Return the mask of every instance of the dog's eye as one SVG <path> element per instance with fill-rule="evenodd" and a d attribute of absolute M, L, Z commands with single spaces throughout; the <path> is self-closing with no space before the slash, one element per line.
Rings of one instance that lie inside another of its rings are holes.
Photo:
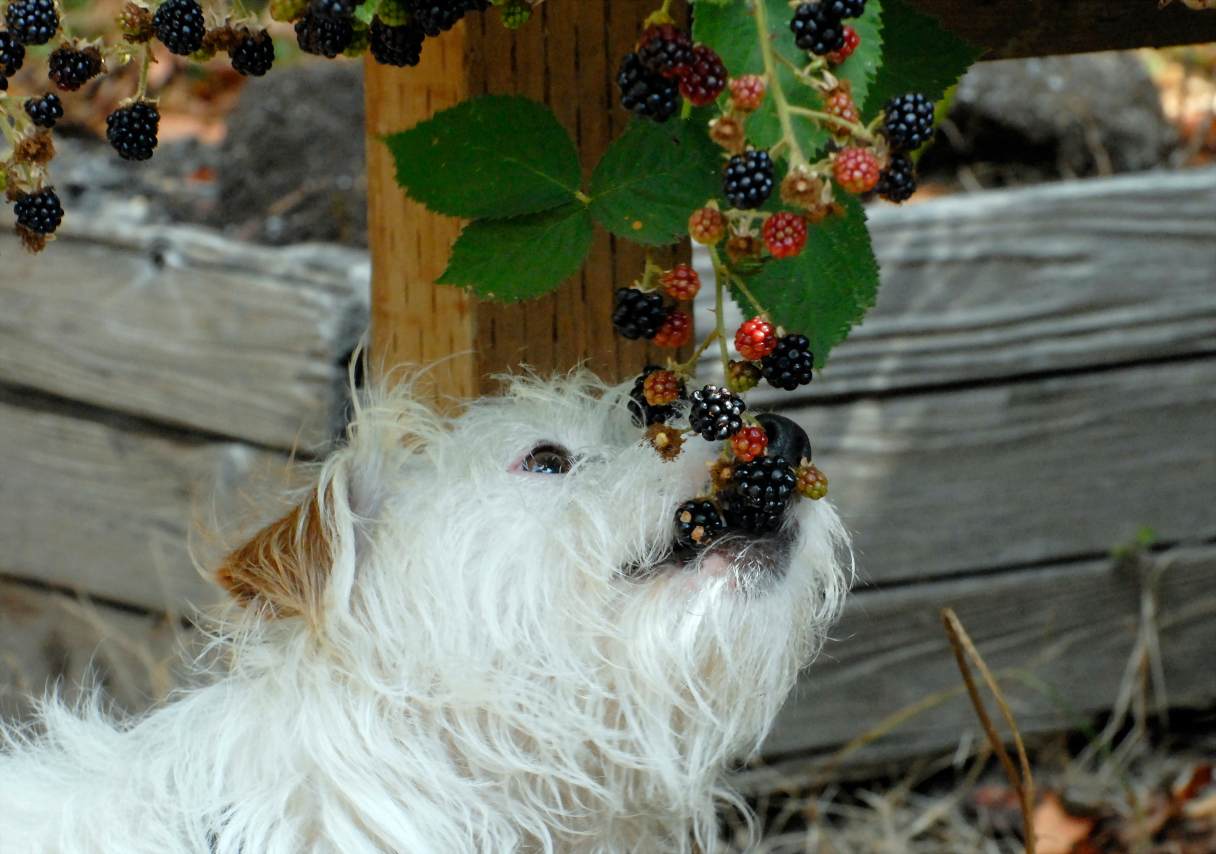
<path fill-rule="evenodd" d="M 551 444 L 542 444 L 533 449 L 524 459 L 520 467 L 524 471 L 533 473 L 550 474 L 565 474 L 571 469 L 573 462 L 570 453 L 565 449 L 559 446 Z"/>

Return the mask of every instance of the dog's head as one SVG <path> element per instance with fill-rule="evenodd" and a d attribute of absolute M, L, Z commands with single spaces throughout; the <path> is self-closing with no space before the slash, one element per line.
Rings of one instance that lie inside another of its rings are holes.
<path fill-rule="evenodd" d="M 230 555 L 219 578 L 238 600 L 261 612 L 257 624 L 299 624 L 301 633 L 319 636 L 315 655 L 343 657 L 342 671 L 417 716 L 416 721 L 462 754 L 461 763 L 506 776 L 526 768 L 543 768 L 572 786 L 619 798 L 622 776 L 639 772 L 645 781 L 632 796 L 697 799 L 726 759 L 753 750 L 834 618 L 846 589 L 843 530 L 827 502 L 796 501 L 778 531 L 761 536 L 730 532 L 704 551 L 689 555 L 673 547 L 673 520 L 678 504 L 703 493 L 718 445 L 691 438 L 677 458 L 667 462 L 647 443 L 628 410 L 626 388 L 606 388 L 584 374 L 553 380 L 515 379 L 503 397 L 478 400 L 451 421 L 441 418 L 399 392 L 373 396 L 359 406 L 345 447 L 326 461 L 317 485 L 297 509 Z M 280 627 L 265 637 L 284 638 Z"/>

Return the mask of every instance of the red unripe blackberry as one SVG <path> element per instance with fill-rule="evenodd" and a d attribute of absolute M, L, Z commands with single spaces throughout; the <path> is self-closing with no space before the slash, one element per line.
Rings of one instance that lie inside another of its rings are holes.
<path fill-rule="evenodd" d="M 763 455 L 768 445 L 768 437 L 766 432 L 762 427 L 748 426 L 741 429 L 731 437 L 731 447 L 736 457 L 743 462 L 749 462 Z"/>
<path fill-rule="evenodd" d="M 754 149 L 731 157 L 724 169 L 723 182 L 723 193 L 727 200 L 733 207 L 743 209 L 758 209 L 770 196 L 774 187 L 773 164 L 768 151 Z"/>
<path fill-rule="evenodd" d="M 44 128 L 52 128 L 58 119 L 63 118 L 64 112 L 60 98 L 55 93 L 48 93 L 39 98 L 29 98 L 24 105 L 25 111 L 35 125 Z"/>
<path fill-rule="evenodd" d="M 622 106 L 635 114 L 659 122 L 665 122 L 679 109 L 680 101 L 678 87 L 676 81 L 651 72 L 642 65 L 636 53 L 627 53 L 622 59 L 617 76 L 617 83 L 620 93 Z"/>
<path fill-rule="evenodd" d="M 833 174 L 838 184 L 848 192 L 859 195 L 868 192 L 874 188 L 879 178 L 880 169 L 878 161 L 871 149 L 852 147 L 843 149 L 836 154 L 833 161 Z"/>
<path fill-rule="evenodd" d="M 838 8 L 829 0 L 814 0 L 814 2 L 801 3 L 795 10 L 790 27 L 795 36 L 795 41 L 798 47 L 816 55 L 823 55 L 840 49 L 844 45 L 843 26 L 843 18 Z"/>
<path fill-rule="evenodd" d="M 698 273 L 689 264 L 682 263 L 662 273 L 659 280 L 665 291 L 672 298 L 679 301 L 691 301 L 700 290 L 701 284 Z"/>
<path fill-rule="evenodd" d="M 710 499 L 695 499 L 683 503 L 677 508 L 675 516 L 676 542 L 681 549 L 693 549 L 707 546 L 726 529 L 726 525 L 715 502 Z"/>
<path fill-rule="evenodd" d="M 728 365 L 726 383 L 729 390 L 738 394 L 744 393 L 756 387 L 759 383 L 762 377 L 760 370 L 756 365 L 749 361 L 739 361 L 731 360 Z"/>
<path fill-rule="evenodd" d="M 353 26 L 350 18 L 338 18 L 320 17 L 310 13 L 297 20 L 294 25 L 298 45 L 303 52 L 333 58 L 344 51 L 350 44 L 354 35 Z"/>
<path fill-rule="evenodd" d="M 735 466 L 730 493 L 745 505 L 765 513 L 778 514 L 785 510 L 793 497 L 797 484 L 796 476 L 790 464 L 782 456 L 766 456 Z"/>
<path fill-rule="evenodd" d="M 636 51 L 639 61 L 648 71 L 666 77 L 679 77 L 687 73 L 694 61 L 693 44 L 688 34 L 673 24 L 659 24 L 647 28 L 638 40 Z"/>
<path fill-rule="evenodd" d="M 619 288 L 615 294 L 612 322 L 617 332 L 624 337 L 632 340 L 653 338 L 667 318 L 667 310 L 659 293 L 645 292 L 632 288 Z"/>
<path fill-rule="evenodd" d="M 797 214 L 784 211 L 773 213 L 765 222 L 761 234 L 772 257 L 779 259 L 798 255 L 802 250 L 807 240 L 807 226 L 805 218 Z"/>
<path fill-rule="evenodd" d="M 689 419 L 691 429 L 707 441 L 724 441 L 737 432 L 743 426 L 741 415 L 746 409 L 746 403 L 739 397 L 727 390 L 711 384 L 707 385 L 691 394 L 691 404 Z"/>
<path fill-rule="evenodd" d="M 425 35 L 419 26 L 411 22 L 402 26 L 392 27 L 385 24 L 377 17 L 373 19 L 369 34 L 369 48 L 374 59 L 380 64 L 398 67 L 416 66 L 420 61 Z"/>
<path fill-rule="evenodd" d="M 688 231 L 692 240 L 703 245 L 716 245 L 726 233 L 726 219 L 718 208 L 704 207 L 693 212 L 689 219 Z"/>
<path fill-rule="evenodd" d="M 679 90 L 683 97 L 695 106 L 703 106 L 713 103 L 725 88 L 727 79 L 727 71 L 721 59 L 713 49 L 705 45 L 699 44 L 693 48 L 693 61 L 686 73 L 680 77 Z"/>
<path fill-rule="evenodd" d="M 22 45 L 39 45 L 47 43 L 59 29 L 60 19 L 53 0 L 10 0 L 5 15 L 6 26 L 13 38 Z"/>
<path fill-rule="evenodd" d="M 685 311 L 678 309 L 672 309 L 652 340 L 657 346 L 676 349 L 685 345 L 691 341 L 693 330 L 691 316 Z"/>
<path fill-rule="evenodd" d="M 766 89 L 766 82 L 764 77 L 752 74 L 734 78 L 729 81 L 730 96 L 732 105 L 735 109 L 741 112 L 752 112 L 761 105 Z"/>
<path fill-rule="evenodd" d="M 777 388 L 790 391 L 813 381 L 814 358 L 810 350 L 809 340 L 804 335 L 786 335 L 778 340 L 777 345 L 772 352 L 761 360 L 761 372 L 769 384 Z"/>
<path fill-rule="evenodd" d="M 0 31 L 0 80 L 4 80 L 17 72 L 23 63 L 25 55 L 25 48 L 12 34 L 6 31 Z"/>
<path fill-rule="evenodd" d="M 826 57 L 830 63 L 838 65 L 842 63 L 846 60 L 853 54 L 861 42 L 861 37 L 853 27 L 846 25 L 843 29 L 843 46 L 837 50 L 828 53 Z"/>
<path fill-rule="evenodd" d="M 159 122 L 159 112 L 152 103 L 141 101 L 115 110 L 107 116 L 107 140 L 123 159 L 134 161 L 143 161 L 151 158 L 156 145 Z"/>
<path fill-rule="evenodd" d="M 19 196 L 14 205 L 14 209 L 17 225 L 39 235 L 48 235 L 54 232 L 62 221 L 63 211 L 59 198 L 54 189 L 49 187 Z"/>
<path fill-rule="evenodd" d="M 875 189 L 879 196 L 889 201 L 897 203 L 905 201 L 914 194 L 917 186 L 914 165 L 909 157 L 901 153 L 896 153 L 891 155 L 887 168 L 882 171 Z"/>
<path fill-rule="evenodd" d="M 684 392 L 684 385 L 682 381 L 672 370 L 656 370 L 645 376 L 643 384 L 643 395 L 647 403 L 653 407 L 665 406 L 673 403 L 681 397 Z"/>
<path fill-rule="evenodd" d="M 206 31 L 203 11 L 197 0 L 166 0 L 155 12 L 153 19 L 153 26 L 156 38 L 162 42 L 173 54 L 188 55 L 198 50 L 202 45 Z"/>
<path fill-rule="evenodd" d="M 808 463 L 799 467 L 796 472 L 797 488 L 798 493 L 804 497 L 813 500 L 822 499 L 828 492 L 828 477 L 813 464 Z"/>
<path fill-rule="evenodd" d="M 925 95 L 918 93 L 909 93 L 891 98 L 884 106 L 881 131 L 894 151 L 904 151 L 916 149 L 932 138 L 933 132 L 934 110 L 933 103 Z"/>
<path fill-rule="evenodd" d="M 102 72 L 102 60 L 100 52 L 94 47 L 87 47 L 81 50 L 62 44 L 52 52 L 48 60 L 48 77 L 61 89 L 67 91 L 75 91 L 90 79 Z"/>
<path fill-rule="evenodd" d="M 850 92 L 844 84 L 834 89 L 826 96 L 823 111 L 845 122 L 856 124 L 860 121 L 860 114 Z M 830 132 L 840 136 L 848 136 L 848 130 L 836 123 L 828 122 Z"/>
<path fill-rule="evenodd" d="M 263 29 L 255 33 L 244 33 L 229 54 L 233 69 L 244 76 L 262 76 L 270 70 L 275 58 L 274 43 L 267 30 Z"/>
<path fill-rule="evenodd" d="M 750 361 L 758 360 L 772 352 L 777 347 L 777 339 L 775 326 L 763 317 L 757 316 L 741 324 L 736 333 L 735 340 L 736 350 L 746 359 Z"/>
<path fill-rule="evenodd" d="M 645 398 L 645 383 L 649 376 L 661 370 L 658 366 L 648 365 L 635 380 L 629 395 L 628 407 L 637 425 L 647 427 L 656 424 L 661 424 L 671 419 L 675 414 L 676 408 L 671 404 L 659 405 L 652 405 Z M 678 399 L 683 399 L 687 396 L 684 383 L 680 379 Z"/>

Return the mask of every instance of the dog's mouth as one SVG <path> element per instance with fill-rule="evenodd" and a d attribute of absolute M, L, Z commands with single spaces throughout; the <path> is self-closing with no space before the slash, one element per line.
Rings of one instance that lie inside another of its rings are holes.
<path fill-rule="evenodd" d="M 703 548 L 694 550 L 678 547 L 674 541 L 668 544 L 659 558 L 651 562 L 635 562 L 628 565 L 621 571 L 624 576 L 637 581 L 650 580 L 676 573 L 691 573 L 707 577 L 724 577 L 749 581 L 749 585 L 779 580 L 785 575 L 789 567 L 797 534 L 796 524 L 790 521 L 774 532 L 761 534 L 730 530 Z"/>

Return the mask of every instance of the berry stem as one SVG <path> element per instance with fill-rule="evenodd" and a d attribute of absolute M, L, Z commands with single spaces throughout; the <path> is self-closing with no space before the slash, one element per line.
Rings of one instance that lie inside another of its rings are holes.
<path fill-rule="evenodd" d="M 698 362 L 710 345 L 720 338 L 718 329 L 713 329 L 706 337 L 686 361 L 679 363 L 674 366 L 674 370 L 682 375 L 691 376 L 695 373 L 695 368 Z"/>
<path fill-rule="evenodd" d="M 589 205 L 593 199 L 580 190 L 575 190 L 574 195 L 576 200 L 585 205 Z"/>
<path fill-rule="evenodd" d="M 145 47 L 141 64 L 135 101 L 143 100 L 146 94 L 150 67 L 152 60 L 152 52 L 151 45 L 149 42 Z"/>
<path fill-rule="evenodd" d="M 752 293 L 745 283 L 742 277 L 736 275 L 728 270 L 725 275 L 729 278 L 745 297 L 756 311 L 759 316 L 765 317 L 769 317 L 768 313 L 765 309 Z"/>
<path fill-rule="evenodd" d="M 806 159 L 796 139 L 789 106 L 780 83 L 770 39 L 765 0 L 758 0 L 753 5 L 757 34 L 770 94 L 774 104 L 783 135 L 782 140 L 789 146 L 789 162 L 792 169 L 806 164 Z"/>
<path fill-rule="evenodd" d="M 868 128 L 858 123 L 851 122 L 836 116 L 823 112 L 800 107 L 789 107 L 792 113 L 810 118 L 818 121 L 830 123 L 847 130 L 856 139 L 872 144 L 876 141 L 874 136 Z"/>
<path fill-rule="evenodd" d="M 719 344 L 720 356 L 724 378 L 729 375 L 729 365 L 730 361 L 727 343 L 725 324 L 725 302 L 724 297 L 725 283 L 729 273 L 723 263 L 716 247 L 709 247 L 709 252 L 715 274 L 715 314 L 716 328 L 714 334 L 717 338 Z"/>

